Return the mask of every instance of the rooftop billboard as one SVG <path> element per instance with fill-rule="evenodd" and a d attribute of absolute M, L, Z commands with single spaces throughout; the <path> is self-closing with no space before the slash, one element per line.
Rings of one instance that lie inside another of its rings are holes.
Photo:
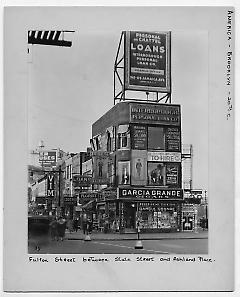
<path fill-rule="evenodd" d="M 151 32 L 131 31 L 127 31 L 125 34 L 125 58 L 126 56 L 125 65 L 125 88 L 131 90 L 150 91 L 154 91 L 166 93 L 170 93 L 170 32 Z"/>

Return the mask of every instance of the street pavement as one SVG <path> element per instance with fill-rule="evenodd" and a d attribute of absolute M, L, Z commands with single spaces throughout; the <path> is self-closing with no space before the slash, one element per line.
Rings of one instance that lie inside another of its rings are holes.
<path fill-rule="evenodd" d="M 52 241 L 49 237 L 41 238 L 30 238 L 28 242 L 28 248 L 29 254 L 208 254 L 208 232 L 200 230 L 197 232 L 160 233 L 146 233 L 140 234 L 140 241 L 137 240 L 137 234 L 99 233 L 94 231 L 90 236 L 90 240 L 86 241 L 86 235 L 79 231 L 76 233 L 71 233 L 67 232 L 64 241 Z M 136 245 L 140 243 L 142 247 L 141 249 L 135 249 Z M 40 249 L 35 249 L 37 245 Z"/>

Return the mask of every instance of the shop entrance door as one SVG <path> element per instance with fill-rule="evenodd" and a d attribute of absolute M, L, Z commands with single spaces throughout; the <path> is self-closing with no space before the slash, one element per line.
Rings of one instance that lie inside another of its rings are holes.
<path fill-rule="evenodd" d="M 136 213 L 136 205 L 133 203 L 126 203 L 125 214 L 125 231 L 129 230 L 130 232 L 131 230 L 134 231 L 135 229 Z"/>
<path fill-rule="evenodd" d="M 187 215 L 183 214 L 183 218 L 182 220 L 183 226 L 182 230 L 183 228 L 183 231 L 193 231 L 194 217 L 194 215 Z"/>

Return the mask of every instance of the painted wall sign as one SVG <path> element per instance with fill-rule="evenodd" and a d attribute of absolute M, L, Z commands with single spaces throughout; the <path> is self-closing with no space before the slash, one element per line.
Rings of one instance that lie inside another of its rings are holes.
<path fill-rule="evenodd" d="M 168 125 L 180 126 L 181 115 L 180 110 L 180 105 L 156 104 L 131 103 L 130 105 L 129 103 L 130 109 L 130 122 L 135 123 L 145 123 L 149 124 Z"/>
<path fill-rule="evenodd" d="M 177 152 L 148 152 L 148 161 L 151 162 L 181 162 L 181 153 Z"/>
<path fill-rule="evenodd" d="M 147 188 L 139 188 L 129 187 L 127 188 L 119 188 L 119 198 L 123 198 L 152 199 L 183 199 L 183 190 L 181 189 L 167 189 Z"/>
<path fill-rule="evenodd" d="M 146 150 L 147 148 L 147 128 L 146 126 L 138 125 L 131 125 L 131 133 L 132 149 L 141 150 Z"/>
<path fill-rule="evenodd" d="M 176 127 L 171 127 L 166 129 L 165 140 L 166 138 L 166 150 L 169 151 L 181 151 L 181 135 L 180 128 Z"/>
<path fill-rule="evenodd" d="M 145 90 L 163 92 L 170 92 L 170 32 L 149 32 L 129 31 L 125 33 L 126 39 L 125 54 L 126 60 L 125 83 L 126 89 L 135 90 Z"/>

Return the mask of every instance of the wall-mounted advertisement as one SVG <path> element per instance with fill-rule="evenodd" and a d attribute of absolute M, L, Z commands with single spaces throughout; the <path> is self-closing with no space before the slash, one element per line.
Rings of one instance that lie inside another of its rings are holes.
<path fill-rule="evenodd" d="M 165 142 L 166 140 L 166 150 L 169 151 L 174 151 L 178 152 L 181 151 L 181 133 L 180 128 L 176 127 L 170 127 L 166 129 Z"/>
<path fill-rule="evenodd" d="M 95 184 L 107 184 L 111 183 L 114 178 L 115 172 L 115 164 L 114 157 L 108 153 L 109 154 L 104 154 L 104 152 L 101 153 L 103 153 L 102 155 L 99 151 L 97 155 L 96 153 L 92 158 L 93 162 L 93 176 L 92 183 Z"/>
<path fill-rule="evenodd" d="M 148 184 L 151 185 L 165 186 L 166 182 L 165 176 L 166 178 L 165 171 L 165 165 L 162 163 L 148 163 Z"/>
<path fill-rule="evenodd" d="M 148 161 L 153 162 L 181 162 L 181 153 L 179 152 L 148 152 Z"/>
<path fill-rule="evenodd" d="M 57 161 L 57 151 L 41 151 L 39 154 L 39 161 L 40 165 L 44 167 L 48 167 L 55 166 Z"/>
<path fill-rule="evenodd" d="M 130 105 L 129 103 L 130 109 L 130 123 L 149 124 L 168 125 L 171 126 L 180 126 L 181 120 L 181 116 L 180 105 L 156 104 L 131 103 Z"/>
<path fill-rule="evenodd" d="M 132 149 L 137 150 L 146 150 L 147 148 L 147 127 L 142 125 L 131 125 L 131 129 L 130 127 L 131 133 L 131 145 Z"/>
<path fill-rule="evenodd" d="M 130 161 L 119 161 L 118 164 L 118 184 L 123 185 L 129 185 L 130 183 Z"/>
<path fill-rule="evenodd" d="M 49 173 L 47 176 L 47 196 L 50 197 L 54 197 L 55 195 L 55 182 L 54 173 Z"/>
<path fill-rule="evenodd" d="M 132 154 L 132 163 L 131 170 L 132 168 L 131 177 L 131 184 L 134 185 L 146 185 L 147 183 L 147 170 L 146 166 L 147 162 L 146 163 L 147 155 L 146 151 L 136 150 L 135 152 L 133 149 Z"/>
<path fill-rule="evenodd" d="M 125 79 L 125 83 L 126 89 L 133 90 L 144 90 L 170 93 L 170 32 L 149 32 L 131 31 L 127 31 L 125 35 L 126 44 L 125 49 L 126 64 Z"/>
<path fill-rule="evenodd" d="M 179 169 L 179 165 L 177 164 L 167 164 L 166 167 L 166 185 L 170 185 L 174 186 L 175 184 L 175 186 L 179 184 L 179 174 L 180 170 Z"/>

